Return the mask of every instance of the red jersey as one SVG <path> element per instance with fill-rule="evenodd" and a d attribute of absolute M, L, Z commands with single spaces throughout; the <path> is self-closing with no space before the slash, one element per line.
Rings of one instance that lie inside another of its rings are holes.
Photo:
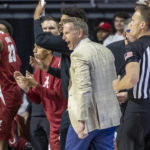
<path fill-rule="evenodd" d="M 20 70 L 21 62 L 21 61 L 18 55 L 17 56 L 16 46 L 13 40 L 8 34 L 1 32 L 0 33 L 0 40 L 1 40 L 3 44 L 3 48 L 1 52 L 0 53 L 0 99 L 3 104 L 9 107 L 14 106 L 21 104 L 22 101 L 20 89 L 15 81 L 14 76 L 14 72 Z"/>
<path fill-rule="evenodd" d="M 50 124 L 50 128 L 53 130 L 52 128 L 58 129 L 60 126 L 60 122 L 62 113 L 63 113 L 67 106 L 67 100 L 64 98 L 61 85 L 61 79 L 55 77 L 44 71 L 39 70 L 35 70 L 34 73 L 34 79 L 39 83 L 37 87 L 35 88 L 30 89 L 30 90 L 27 94 L 28 98 L 34 102 L 36 103 L 40 103 L 42 101 L 45 112 L 48 120 L 49 120 Z M 60 58 L 55 56 L 53 56 L 50 66 L 56 68 L 60 68 Z"/>

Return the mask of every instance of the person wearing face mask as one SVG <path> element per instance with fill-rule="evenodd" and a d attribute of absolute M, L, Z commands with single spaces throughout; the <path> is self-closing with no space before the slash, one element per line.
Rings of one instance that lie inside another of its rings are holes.
<path fill-rule="evenodd" d="M 34 62 L 42 61 L 46 66 L 48 65 L 55 68 L 59 68 L 60 70 L 60 58 L 53 55 L 52 51 L 49 50 L 49 51 L 45 49 L 35 45 L 34 54 L 34 58 L 30 56 L 30 63 L 33 68 L 35 68 L 34 75 L 34 79 L 27 71 L 26 80 L 21 80 L 21 77 L 24 78 L 19 72 L 15 74 L 15 80 L 16 78 L 18 84 L 26 93 L 29 99 L 38 104 L 42 102 L 47 118 L 50 124 L 50 128 L 49 137 L 50 148 L 53 150 L 59 150 L 60 148 L 59 136 L 60 132 L 59 132 L 61 116 L 65 109 L 66 109 L 67 103 L 62 93 L 61 82 L 61 80 L 49 74 L 44 71 L 40 70 L 40 65 L 34 65 L 33 61 Z M 58 24 L 54 18 L 50 17 L 42 17 L 41 19 L 41 23 L 43 30 L 46 34 L 50 34 L 59 35 Z M 38 121 L 37 129 L 41 127 L 43 127 L 44 123 L 40 118 L 40 122 L 37 119 L 32 121 Z M 42 147 L 40 147 L 38 142 L 35 148 L 36 148 L 36 150 L 41 148 L 42 149 L 45 147 L 48 148 L 47 144 Z M 43 132 L 36 132 L 36 134 L 42 134 L 40 138 L 44 137 L 43 130 L 41 131 Z M 19 83 L 23 82 L 24 87 Z M 32 89 L 28 90 L 29 87 L 32 87 Z M 45 68 L 42 65 L 41 68 Z M 45 142 L 42 139 L 44 145 Z M 45 126 L 44 126 L 44 132 L 45 130 Z"/>
<path fill-rule="evenodd" d="M 43 108 L 43 103 L 37 104 L 29 100 L 29 103 L 25 112 L 20 115 L 24 118 L 26 125 L 29 120 L 30 126 L 30 135 L 32 146 L 32 150 L 41 150 L 43 149 L 48 150 L 49 140 L 49 128 L 50 126 L 49 121 L 48 121 Z M 49 16 L 44 16 L 40 18 L 43 31 L 49 34 L 52 33 L 56 35 L 59 35 L 58 26 L 58 22 L 53 18 Z M 40 56 L 46 57 L 44 56 L 48 54 L 44 52 L 46 51 L 43 51 L 43 54 Z"/>

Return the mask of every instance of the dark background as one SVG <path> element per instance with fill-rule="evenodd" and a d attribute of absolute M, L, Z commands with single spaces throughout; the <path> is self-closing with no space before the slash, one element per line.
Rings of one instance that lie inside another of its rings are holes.
<path fill-rule="evenodd" d="M 33 46 L 34 42 L 33 31 L 33 16 L 34 10 L 38 1 L 39 0 L 0 0 L 0 19 L 4 19 L 10 22 L 14 28 L 14 32 L 13 37 L 16 43 L 18 51 L 18 53 L 22 61 L 22 67 L 21 72 L 24 73 L 26 69 L 32 72 L 32 70 L 28 63 L 29 61 L 29 56 L 32 55 Z M 120 11 L 127 11 L 131 16 L 134 10 L 136 0 L 69 0 L 65 1 L 61 0 L 46 0 L 47 3 L 46 12 L 47 15 L 50 15 L 59 19 L 60 17 L 61 8 L 66 7 L 73 6 L 77 6 L 84 9 L 87 14 L 88 18 L 89 31 L 91 40 L 94 40 L 94 36 L 96 27 L 99 22 L 102 21 L 108 21 L 113 24 L 112 19 L 115 12 Z"/>

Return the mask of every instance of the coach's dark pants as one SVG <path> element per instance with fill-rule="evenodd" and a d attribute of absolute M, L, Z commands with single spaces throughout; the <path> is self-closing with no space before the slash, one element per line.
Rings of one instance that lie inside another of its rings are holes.
<path fill-rule="evenodd" d="M 118 150 L 150 150 L 150 102 L 143 103 L 143 102 L 138 103 L 131 101 L 129 101 L 122 121 L 119 127 L 118 131 L 117 140 L 117 144 Z"/>

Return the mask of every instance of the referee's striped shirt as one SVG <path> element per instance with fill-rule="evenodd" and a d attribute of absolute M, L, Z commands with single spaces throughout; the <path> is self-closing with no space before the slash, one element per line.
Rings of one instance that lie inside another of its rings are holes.
<path fill-rule="evenodd" d="M 126 63 L 135 62 L 139 62 L 140 66 L 140 71 L 139 82 L 133 88 L 129 90 L 129 99 L 150 99 L 150 36 L 143 36 L 141 38 L 125 47 L 126 52 L 125 57 Z"/>

